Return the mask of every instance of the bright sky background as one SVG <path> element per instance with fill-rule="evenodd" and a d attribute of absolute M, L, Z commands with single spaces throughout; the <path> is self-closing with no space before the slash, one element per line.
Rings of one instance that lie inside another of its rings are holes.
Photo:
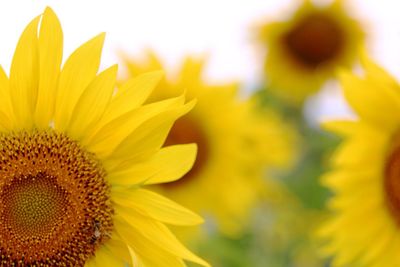
<path fill-rule="evenodd" d="M 297 0 L 129 0 L 111 0 L 107 1 L 97 0 L 41 0 L 27 1 L 0 1 L 0 64 L 9 69 L 11 58 L 19 36 L 26 25 L 33 17 L 41 13 L 46 6 L 51 6 L 59 16 L 64 30 L 64 57 L 69 54 L 80 44 L 103 31 L 107 33 L 106 42 L 103 52 L 102 66 L 106 66 L 117 62 L 116 52 L 119 48 L 139 56 L 145 47 L 152 47 L 166 60 L 169 66 L 177 66 L 184 55 L 190 53 L 208 53 L 210 57 L 207 75 L 210 79 L 219 80 L 240 79 L 250 89 L 256 85 L 256 77 L 261 68 L 261 61 L 256 52 L 252 39 L 251 29 L 256 22 L 274 20 L 297 6 Z M 354 15 L 362 20 L 370 37 L 369 47 L 373 57 L 395 75 L 400 78 L 400 5 L 397 1 L 381 0 L 349 0 L 349 5 Z M 345 109 L 338 98 L 326 93 L 316 101 L 322 115 L 340 113 Z"/>

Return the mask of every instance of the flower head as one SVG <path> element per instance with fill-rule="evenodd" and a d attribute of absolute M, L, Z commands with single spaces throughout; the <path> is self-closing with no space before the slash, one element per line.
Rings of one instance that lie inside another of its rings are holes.
<path fill-rule="evenodd" d="M 400 247 L 400 168 L 399 132 L 400 126 L 400 85 L 382 69 L 365 58 L 363 64 L 366 73 L 361 77 L 345 72 L 340 75 L 346 99 L 357 115 L 354 120 L 335 121 L 326 123 L 325 127 L 343 136 L 344 142 L 339 148 L 332 160 L 332 171 L 322 178 L 322 182 L 333 191 L 334 195 L 327 205 L 332 212 L 332 216 L 319 232 L 325 244 L 324 249 L 327 255 L 334 256 L 334 266 L 399 266 L 400 258 L 397 252 Z"/>
<path fill-rule="evenodd" d="M 174 121 L 192 108 L 193 102 L 186 103 L 183 95 L 146 105 L 142 105 L 162 76 L 159 72 L 148 73 L 134 78 L 116 90 L 117 67 L 113 66 L 98 73 L 104 34 L 99 35 L 81 46 L 68 58 L 62 68 L 63 35 L 58 19 L 51 9 L 47 8 L 44 13 L 33 20 L 21 35 L 13 58 L 9 78 L 0 67 L 0 261 L 2 266 L 127 266 L 182 266 L 185 259 L 204 265 L 208 265 L 183 247 L 164 224 L 187 225 L 201 223 L 201 218 L 186 209 L 163 197 L 142 188 L 142 186 L 175 180 L 189 170 L 194 161 L 196 148 L 193 144 L 161 148 Z"/>
<path fill-rule="evenodd" d="M 264 24 L 261 28 L 260 33 L 261 44 L 267 47 L 268 51 L 264 67 L 266 79 L 270 88 L 283 98 L 291 102 L 298 103 L 303 101 L 309 95 L 317 91 L 326 80 L 334 76 L 335 68 L 351 66 L 355 61 L 358 49 L 363 41 L 364 35 L 360 25 L 347 14 L 341 0 L 336 0 L 328 6 L 317 6 L 309 0 L 304 0 L 302 5 L 289 20 Z"/>

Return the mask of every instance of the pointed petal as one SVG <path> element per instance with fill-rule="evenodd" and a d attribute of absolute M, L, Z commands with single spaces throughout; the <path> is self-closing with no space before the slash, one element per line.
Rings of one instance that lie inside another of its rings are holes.
<path fill-rule="evenodd" d="M 79 99 L 72 114 L 70 125 L 67 130 L 70 136 L 76 140 L 80 140 L 87 131 L 88 128 L 93 128 L 103 115 L 110 101 L 113 92 L 115 88 L 117 72 L 118 66 L 114 65 L 101 73 L 92 81 Z"/>
<path fill-rule="evenodd" d="M 1 117 L 0 122 L 1 128 L 9 130 L 13 129 L 14 125 L 15 125 L 15 121 L 13 109 L 11 101 L 10 90 L 9 80 L 6 74 L 1 66 L 0 67 L 0 109 Z"/>
<path fill-rule="evenodd" d="M 174 122 L 179 118 L 191 110 L 196 103 L 192 101 L 182 106 L 165 112 L 164 112 L 148 120 L 142 124 L 118 145 L 110 156 L 111 161 L 115 160 L 123 162 L 132 158 L 139 158 L 148 156 L 157 152 L 163 144 Z"/>
<path fill-rule="evenodd" d="M 364 51 L 362 56 L 361 59 L 361 63 L 366 72 L 367 77 L 383 85 L 396 90 L 400 90 L 398 82 L 396 81 L 394 77 L 381 67 L 379 66 L 368 57 L 366 52 Z"/>
<path fill-rule="evenodd" d="M 133 77 L 142 74 L 142 73 L 151 71 L 160 70 L 164 69 L 162 64 L 159 60 L 157 55 L 152 51 L 151 50 L 147 50 L 145 54 L 144 59 L 142 62 L 138 63 L 134 60 L 131 59 L 130 56 L 123 52 L 120 53 L 121 57 L 124 61 L 124 62 L 127 67 L 131 77 Z"/>
<path fill-rule="evenodd" d="M 101 158 L 108 156 L 125 138 L 146 121 L 153 117 L 183 104 L 184 102 L 184 95 L 176 98 L 170 99 L 139 107 L 115 119 L 108 123 L 104 123 L 103 121 L 99 122 L 100 126 L 88 133 L 88 137 L 82 140 L 82 144 L 86 145 L 90 151 L 94 152 Z"/>
<path fill-rule="evenodd" d="M 145 240 L 139 236 L 135 237 L 135 233 L 130 232 L 130 240 L 136 241 L 132 247 L 128 247 L 132 258 L 133 267 L 147 267 L 151 266 L 164 267 L 187 267 L 185 263 L 179 258 L 162 250 L 157 250 L 157 257 L 154 257 L 154 251 L 152 246 Z"/>
<path fill-rule="evenodd" d="M 155 88 L 163 76 L 164 75 L 162 71 L 156 71 L 154 72 L 146 73 L 133 78 L 127 81 L 121 88 L 118 94 L 113 98 L 107 113 L 105 116 L 104 121 L 108 122 L 128 112 L 133 109 L 138 107 L 144 103 L 144 102 Z"/>
<path fill-rule="evenodd" d="M 352 74 L 345 72 L 341 72 L 339 76 L 342 84 L 345 97 L 357 114 L 362 118 L 376 125 L 376 126 L 391 130 L 400 124 L 400 100 L 400 94 L 386 86 L 375 83 L 371 79 L 366 80 L 359 78 Z"/>
<path fill-rule="evenodd" d="M 18 129 L 27 128 L 31 128 L 33 125 L 33 113 L 36 103 L 37 96 L 38 76 L 39 67 L 38 62 L 38 43 L 37 34 L 38 24 L 40 20 L 40 16 L 38 16 L 26 27 L 20 38 L 15 51 L 11 66 L 10 75 L 10 90 L 14 111 L 18 125 L 16 125 Z"/>
<path fill-rule="evenodd" d="M 124 223 L 129 225 L 129 227 L 125 227 L 125 229 L 134 232 L 139 236 L 142 236 L 141 239 L 144 239 L 151 243 L 152 245 L 162 249 L 176 256 L 199 264 L 203 266 L 209 266 L 209 264 L 195 255 L 182 245 L 170 231 L 166 226 L 153 220 L 154 219 L 149 219 L 139 214 L 122 209 L 118 208 L 118 212 L 121 216 Z M 130 235 L 124 231 L 124 233 L 120 233 L 127 241 L 136 242 L 130 239 Z M 123 229 L 122 227 L 117 227 L 120 228 L 116 231 Z M 116 223 L 120 220 L 116 219 Z"/>
<path fill-rule="evenodd" d="M 56 94 L 56 104 L 54 120 L 55 126 L 58 130 L 62 131 L 65 130 L 69 123 L 76 104 L 82 94 L 92 80 L 94 79 L 99 67 L 102 47 L 104 42 L 105 34 L 102 33 L 84 44 L 75 51 L 67 60 L 60 74 L 58 90 Z"/>
<path fill-rule="evenodd" d="M 120 166 L 115 171 L 110 173 L 110 178 L 113 184 L 123 185 L 127 186 L 137 184 L 155 184 L 175 181 L 179 179 L 191 169 L 195 161 L 197 148 L 197 144 L 186 144 L 182 145 L 179 145 L 164 147 L 147 161 L 134 164 L 127 164 L 126 169 L 125 166 Z"/>
<path fill-rule="evenodd" d="M 197 225 L 203 223 L 203 219 L 198 215 L 174 202 L 160 195 L 145 189 L 134 189 L 132 190 L 121 190 L 113 192 L 113 201 L 118 205 L 137 210 L 143 214 L 153 218 L 159 221 L 174 225 Z"/>
<path fill-rule="evenodd" d="M 36 108 L 34 116 L 36 127 L 45 129 L 48 128 L 53 115 L 57 85 L 59 76 L 63 50 L 63 35 L 60 23 L 52 9 L 46 7 L 41 23 L 39 35 L 39 82 Z"/>
<path fill-rule="evenodd" d="M 184 62 L 182 68 L 180 72 L 180 77 L 179 77 L 181 85 L 185 88 L 190 88 L 191 91 L 194 86 L 198 87 L 202 82 L 201 80 L 205 62 L 205 58 L 197 59 L 191 57 L 187 57 Z"/>

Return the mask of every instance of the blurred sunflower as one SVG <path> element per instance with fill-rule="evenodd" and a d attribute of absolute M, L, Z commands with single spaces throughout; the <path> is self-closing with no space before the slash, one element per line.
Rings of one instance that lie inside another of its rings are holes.
<path fill-rule="evenodd" d="M 266 167 L 282 166 L 288 163 L 292 155 L 292 151 L 288 141 L 289 135 L 277 116 L 271 112 L 263 114 L 265 118 L 255 112 L 255 100 L 240 100 L 237 84 L 209 85 L 203 81 L 202 76 L 204 59 L 187 58 L 183 64 L 178 74 L 165 79 L 149 98 L 154 101 L 181 94 L 182 88 L 186 89 L 188 99 L 196 98 L 198 101 L 195 108 L 188 114 L 176 121 L 164 145 L 198 143 L 198 155 L 193 167 L 181 180 L 164 184 L 159 187 L 160 191 L 196 211 L 216 219 L 217 224 L 222 232 L 231 236 L 238 234 L 245 223 L 255 202 L 259 197 L 265 186 L 262 179 Z M 154 54 L 150 52 L 148 58 L 142 61 L 124 56 L 130 75 L 134 77 L 145 71 L 163 68 L 161 63 Z"/>
<path fill-rule="evenodd" d="M 332 218 L 320 229 L 319 234 L 325 242 L 324 251 L 327 255 L 334 257 L 333 266 L 400 266 L 400 258 L 398 252 L 400 248 L 400 143 L 399 135 L 400 123 L 400 85 L 382 69 L 367 59 L 363 59 L 363 66 L 366 73 L 361 77 L 344 72 L 340 75 L 346 99 L 357 115 L 357 119 L 346 121 L 334 121 L 325 124 L 326 128 L 343 136 L 345 140 L 332 159 L 333 170 L 322 178 L 324 184 L 332 190 L 335 195 L 327 205 L 332 212 Z"/>
<path fill-rule="evenodd" d="M 354 63 L 359 46 L 364 42 L 364 34 L 358 22 L 354 20 L 347 14 L 342 0 L 336 0 L 328 6 L 317 6 L 310 0 L 304 0 L 304 2 L 289 20 L 269 23 L 261 26 L 259 37 L 262 45 L 267 47 L 268 51 L 264 67 L 267 82 L 269 87 L 279 96 L 286 100 L 295 104 L 303 102 L 307 96 L 317 91 L 327 79 L 332 78 L 336 67 L 349 67 Z"/>
<path fill-rule="evenodd" d="M 202 222 L 198 216 L 161 196 L 141 188 L 142 185 L 171 181 L 176 179 L 190 169 L 195 157 L 195 145 L 161 147 L 174 121 L 193 107 L 193 101 L 186 104 L 183 96 L 147 105 L 142 104 L 160 78 L 160 73 L 146 74 L 131 80 L 115 93 L 117 69 L 116 65 L 97 74 L 105 34 L 99 35 L 81 46 L 67 59 L 61 70 L 63 35 L 58 19 L 51 9 L 47 8 L 43 14 L 32 20 L 21 35 L 13 58 L 9 76 L 0 68 L 0 253 L 0 266 L 127 266 L 169 267 L 174 266 L 184 266 L 183 260 L 189 260 L 206 266 L 208 265 L 181 245 L 164 224 L 188 225 Z"/>

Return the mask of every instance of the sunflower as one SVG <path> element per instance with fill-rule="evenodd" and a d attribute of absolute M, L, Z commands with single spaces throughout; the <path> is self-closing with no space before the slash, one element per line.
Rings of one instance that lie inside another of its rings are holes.
<path fill-rule="evenodd" d="M 357 76 L 343 71 L 340 75 L 346 99 L 356 113 L 356 118 L 352 120 L 335 121 L 326 123 L 326 127 L 342 136 L 345 140 L 332 159 L 332 170 L 323 177 L 322 182 L 333 191 L 334 196 L 327 205 L 332 212 L 332 216 L 318 232 L 324 243 L 324 252 L 328 255 L 334 256 L 333 266 L 400 266 L 400 258 L 398 254 L 400 247 L 400 142 L 399 136 L 400 122 L 400 85 L 389 74 L 365 57 L 363 61 L 364 74 Z"/>
<path fill-rule="evenodd" d="M 116 91 L 117 66 L 113 66 L 97 74 L 105 34 L 99 35 L 82 45 L 69 57 L 61 69 L 63 42 L 62 30 L 56 15 L 48 7 L 44 13 L 31 21 L 22 34 L 16 48 L 9 76 L 0 68 L 0 236 L 0 266 L 127 266 L 141 266 L 158 267 L 185 266 L 184 259 L 208 266 L 205 262 L 187 250 L 171 233 L 164 223 L 175 225 L 187 225 L 201 223 L 201 218 L 171 201 L 141 186 L 175 180 L 189 170 L 194 160 L 196 147 L 192 144 L 176 146 L 161 147 L 174 121 L 193 107 L 193 102 L 185 103 L 184 95 L 147 105 L 142 104 L 162 75 L 158 72 L 145 74 L 129 81 Z"/>
<path fill-rule="evenodd" d="M 309 95 L 317 91 L 326 80 L 333 77 L 334 71 L 337 67 L 347 67 L 354 63 L 357 57 L 357 50 L 364 40 L 364 35 L 359 23 L 350 17 L 345 11 L 342 0 L 336 0 L 328 6 L 317 6 L 310 0 L 304 0 L 303 3 L 289 20 L 269 23 L 262 25 L 259 33 L 262 46 L 268 47 L 268 53 L 265 61 L 264 70 L 268 86 L 279 96 L 292 103 L 301 103 Z"/>
<path fill-rule="evenodd" d="M 182 179 L 161 185 L 157 188 L 164 194 L 196 211 L 214 219 L 219 230 L 228 235 L 232 236 L 238 234 L 244 225 L 252 207 L 259 197 L 264 188 L 263 177 L 266 167 L 282 166 L 288 163 L 292 154 L 286 138 L 286 129 L 276 115 L 272 113 L 265 113 L 266 118 L 262 118 L 255 110 L 255 100 L 241 100 L 238 94 L 238 84 L 211 85 L 204 82 L 202 76 L 205 62 L 203 58 L 188 57 L 175 77 L 171 75 L 163 80 L 149 99 L 154 101 L 177 95 L 185 88 L 189 99 L 196 98 L 198 102 L 193 110 L 188 114 L 177 120 L 168 136 L 164 145 L 183 144 L 195 142 L 198 146 L 198 155 L 193 167 Z M 123 56 L 131 76 L 135 77 L 143 72 L 163 68 L 162 64 L 154 53 L 150 52 L 147 58 L 142 60 L 132 58 L 127 55 Z"/>

